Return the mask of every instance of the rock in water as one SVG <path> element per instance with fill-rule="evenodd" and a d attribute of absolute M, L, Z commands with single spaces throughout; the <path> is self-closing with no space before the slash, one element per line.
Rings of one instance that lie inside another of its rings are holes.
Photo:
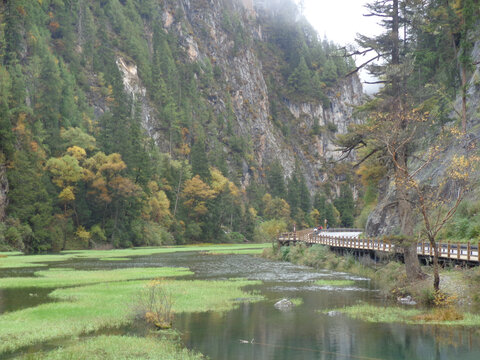
<path fill-rule="evenodd" d="M 337 311 L 330 311 L 326 314 L 331 317 L 341 315 L 341 312 Z"/>
<path fill-rule="evenodd" d="M 397 298 L 397 301 L 402 304 L 407 305 L 416 305 L 417 303 L 413 300 L 411 296 L 407 296 L 404 298 L 400 298 L 402 297 Z"/>
<path fill-rule="evenodd" d="M 290 300 L 286 299 L 283 299 L 274 304 L 274 307 L 279 310 L 284 311 L 290 310 L 294 305 Z"/>

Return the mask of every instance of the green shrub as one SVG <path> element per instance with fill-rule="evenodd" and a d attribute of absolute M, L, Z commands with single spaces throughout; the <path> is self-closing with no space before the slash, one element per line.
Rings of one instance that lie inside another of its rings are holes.
<path fill-rule="evenodd" d="M 326 126 L 327 130 L 333 133 L 336 133 L 338 130 L 338 128 L 336 124 L 332 122 L 327 121 Z"/>
<path fill-rule="evenodd" d="M 293 263 L 304 264 L 304 256 L 306 248 L 306 246 L 302 244 L 298 244 L 295 246 L 288 247 L 290 248 L 289 255 L 289 260 L 293 262 Z"/>
<path fill-rule="evenodd" d="M 434 305 L 435 297 L 435 293 L 433 289 L 434 288 L 427 287 L 422 289 L 419 299 L 421 303 L 427 305 L 427 306 L 431 306 Z"/>
<path fill-rule="evenodd" d="M 287 261 L 289 260 L 290 246 L 283 246 L 281 249 L 281 258 L 283 261 Z"/>
<path fill-rule="evenodd" d="M 271 219 L 273 220 L 266 221 L 257 226 L 254 231 L 254 241 L 262 243 L 263 242 L 271 242 L 277 237 L 279 233 L 286 231 L 287 225 L 284 220 Z"/>
<path fill-rule="evenodd" d="M 468 230 L 470 226 L 470 222 L 468 219 L 464 218 L 461 218 L 456 224 L 456 234 L 457 238 L 465 239 L 467 236 Z"/>
<path fill-rule="evenodd" d="M 96 245 L 104 244 L 107 240 L 107 238 L 104 231 L 101 227 L 99 224 L 92 226 L 90 230 L 91 238 L 90 237 L 91 244 L 95 246 Z"/>
<path fill-rule="evenodd" d="M 22 225 L 18 219 L 13 218 L 9 218 L 4 222 L 0 224 L 0 251 L 5 251 L 18 250 L 23 251 L 25 248 L 25 243 L 28 243 L 31 239 L 33 232 L 28 224 Z"/>
<path fill-rule="evenodd" d="M 230 232 L 226 234 L 225 241 L 228 243 L 242 243 L 245 241 L 245 237 L 243 234 L 236 232 Z"/>

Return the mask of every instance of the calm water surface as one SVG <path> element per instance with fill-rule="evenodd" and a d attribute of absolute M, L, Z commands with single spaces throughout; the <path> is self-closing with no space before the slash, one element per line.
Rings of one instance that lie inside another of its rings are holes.
<path fill-rule="evenodd" d="M 372 324 L 350 319 L 342 315 L 328 316 L 320 311 L 366 302 L 386 306 L 368 280 L 347 274 L 324 270 L 317 271 L 287 263 L 274 262 L 246 255 L 201 255 L 197 253 L 173 253 L 132 258 L 128 261 L 100 261 L 92 259 L 78 260 L 52 264 L 51 267 L 65 267 L 87 270 L 109 269 L 131 267 L 174 266 L 190 267 L 196 279 L 226 279 L 238 277 L 262 281 L 262 285 L 247 288 L 264 296 L 266 300 L 255 303 L 243 303 L 236 309 L 224 313 L 210 312 L 177 315 L 173 326 L 180 331 L 185 345 L 201 352 L 213 360 L 236 359 L 240 360 L 255 359 L 289 360 L 294 359 L 428 359 L 480 359 L 480 329 L 425 326 L 408 326 L 400 324 Z M 0 291 L 0 313 L 37 305 L 48 300 L 48 294 L 51 290 L 31 289 Z M 274 308 L 274 302 L 284 298 L 301 298 L 303 303 L 289 311 L 282 312 Z M 318 286 L 313 282 L 319 279 L 350 279 L 355 281 L 354 285 L 346 287 Z M 29 276 L 32 270 L 19 269 L 0 272 L 0 276 Z M 140 334 L 141 330 L 126 327 L 119 332 Z"/>

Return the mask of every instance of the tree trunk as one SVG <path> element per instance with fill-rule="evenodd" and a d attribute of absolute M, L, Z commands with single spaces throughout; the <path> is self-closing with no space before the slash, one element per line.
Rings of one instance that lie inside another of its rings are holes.
<path fill-rule="evenodd" d="M 408 189 L 407 177 L 402 168 L 407 170 L 407 159 L 406 150 L 404 149 L 399 155 L 397 161 L 399 166 L 395 168 L 397 207 L 397 211 L 400 223 L 400 232 L 405 237 L 404 242 L 404 256 L 407 278 L 410 281 L 420 280 L 426 276 L 422 271 L 418 260 L 417 247 L 417 243 L 414 239 L 414 220 L 413 216 L 414 212 L 413 205 L 409 200 L 410 195 Z"/>
<path fill-rule="evenodd" d="M 466 68 L 465 66 L 461 66 L 461 73 L 462 93 L 462 130 L 464 134 L 466 134 L 467 128 L 467 83 L 466 72 Z"/>
<path fill-rule="evenodd" d="M 177 188 L 175 202 L 173 216 L 175 220 L 176 217 L 177 208 L 178 204 L 178 200 L 180 195 L 181 182 L 182 180 L 183 170 L 183 162 L 180 170 L 179 179 L 179 180 Z"/>
<path fill-rule="evenodd" d="M 424 278 L 418 259 L 417 250 L 417 245 L 413 238 L 414 221 L 413 216 L 414 212 L 412 203 L 410 202 L 408 186 L 408 151 L 404 145 L 395 150 L 395 176 L 397 207 L 397 212 L 400 222 L 400 232 L 405 237 L 403 246 L 404 250 L 404 259 L 406 268 L 407 280 L 412 281 Z M 395 121 L 398 121 L 402 130 L 406 129 L 408 125 L 406 117 L 402 116 L 404 110 L 402 105 L 404 95 L 401 90 L 402 79 L 396 73 L 392 78 L 393 101 L 392 108 L 393 113 L 400 117 Z M 399 0 L 393 0 L 392 5 L 392 65 L 400 65 L 399 15 Z"/>
<path fill-rule="evenodd" d="M 439 291 L 440 277 L 439 275 L 438 250 L 435 239 L 429 239 L 430 243 L 430 246 L 432 246 L 434 250 L 433 264 L 434 280 L 434 289 L 436 292 Z"/>

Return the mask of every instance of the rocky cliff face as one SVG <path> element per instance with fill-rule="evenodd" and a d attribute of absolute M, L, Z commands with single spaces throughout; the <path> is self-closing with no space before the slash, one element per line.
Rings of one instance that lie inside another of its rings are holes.
<path fill-rule="evenodd" d="M 224 86 L 209 89 L 208 100 L 215 114 L 220 117 L 232 107 L 235 118 L 235 133 L 248 140 L 254 159 L 243 159 L 242 174 L 242 182 L 245 187 L 255 174 L 261 174 L 267 165 L 275 159 L 280 161 L 287 177 L 294 171 L 296 159 L 300 160 L 300 165 L 311 189 L 320 181 L 325 179 L 322 169 L 323 160 L 338 157 L 333 141 L 336 132 L 342 133 L 347 131 L 348 124 L 356 121 L 352 116 L 353 107 L 362 101 L 362 85 L 357 77 L 353 76 L 340 82 L 335 89 L 329 91 L 330 104 L 326 106 L 319 102 L 310 102 L 293 101 L 284 97 L 280 106 L 288 110 L 278 114 L 277 123 L 293 123 L 292 130 L 287 136 L 272 121 L 271 107 L 272 95 L 265 81 L 271 75 L 262 62 L 257 45 L 265 40 L 261 15 L 268 11 L 262 1 L 244 0 L 224 0 L 198 1 L 182 0 L 163 7 L 162 15 L 164 30 L 177 38 L 187 57 L 186 61 L 193 63 L 210 64 L 216 68 Z M 158 126 L 158 121 L 148 104 L 148 97 L 133 63 L 127 64 L 124 59 L 118 58 L 117 64 L 123 75 L 125 88 L 127 92 L 141 99 L 143 114 L 143 123 L 149 134 L 164 146 L 168 140 Z M 233 31 L 224 25 L 227 12 L 236 18 L 237 24 L 236 32 L 242 31 L 241 42 Z M 312 130 L 317 125 L 324 130 L 319 134 L 312 136 Z M 223 150 L 228 153 L 228 145 Z"/>

